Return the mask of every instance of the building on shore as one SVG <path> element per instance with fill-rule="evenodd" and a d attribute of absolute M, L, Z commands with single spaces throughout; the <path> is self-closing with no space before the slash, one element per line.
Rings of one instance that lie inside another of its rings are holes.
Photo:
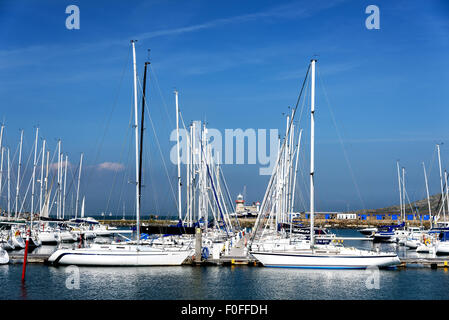
<path fill-rule="evenodd" d="M 240 217 L 257 217 L 259 211 L 260 203 L 258 202 L 253 202 L 252 205 L 245 205 L 245 201 L 243 195 L 239 194 L 237 197 L 236 204 L 235 213 L 230 215 L 234 215 Z"/>

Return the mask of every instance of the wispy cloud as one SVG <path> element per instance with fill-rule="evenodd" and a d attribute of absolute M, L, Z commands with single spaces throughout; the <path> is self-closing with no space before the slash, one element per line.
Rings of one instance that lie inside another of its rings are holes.
<path fill-rule="evenodd" d="M 98 170 L 117 171 L 121 171 L 125 168 L 123 164 L 115 162 L 103 162 L 97 166 Z"/>
<path fill-rule="evenodd" d="M 308 6 L 303 2 L 290 4 L 267 9 L 267 10 L 230 17 L 217 19 L 199 24 L 174 28 L 152 31 L 134 36 L 137 39 L 147 39 L 164 36 L 168 36 L 194 32 L 207 29 L 228 25 L 249 22 L 261 19 L 282 19 L 305 18 L 324 10 L 334 7 L 347 0 L 337 0 L 333 1 L 323 1 L 315 2 L 313 7 Z"/>
<path fill-rule="evenodd" d="M 58 168 L 58 163 L 56 162 L 57 163 L 53 163 L 49 164 L 49 170 L 57 170 Z M 67 161 L 67 168 L 69 169 L 73 167 L 73 164 L 69 161 Z M 62 164 L 62 168 L 64 171 L 65 165 L 65 160 L 63 160 Z"/>

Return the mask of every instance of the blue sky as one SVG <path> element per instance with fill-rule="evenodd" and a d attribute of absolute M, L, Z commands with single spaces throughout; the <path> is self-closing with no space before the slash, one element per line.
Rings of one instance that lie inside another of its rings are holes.
<path fill-rule="evenodd" d="M 150 110 L 162 151 L 167 163 L 167 177 L 151 127 L 147 126 L 144 213 L 172 214 L 176 209 L 169 184 L 176 181 L 176 167 L 167 161 L 171 146 L 169 135 L 175 124 L 173 89 L 179 90 L 181 110 L 185 121 L 207 120 L 208 126 L 222 130 L 229 128 L 277 128 L 284 133 L 285 118 L 283 114 L 295 103 L 310 57 L 318 56 L 316 193 L 318 210 L 366 209 L 387 206 L 398 202 L 396 160 L 407 169 L 407 190 L 411 200 L 424 198 L 425 190 L 421 162 L 425 160 L 432 194 L 439 191 L 435 145 L 442 142 L 443 167 L 448 168 L 449 148 L 447 127 L 449 92 L 446 87 L 449 82 L 449 4 L 445 1 L 232 1 L 221 2 L 201 1 L 9 1 L 1 0 L 0 5 L 0 115 L 6 126 L 6 145 L 16 150 L 21 129 L 25 130 L 26 157 L 32 148 L 34 129 L 38 125 L 53 152 L 60 137 L 70 161 L 76 167 L 81 152 L 85 153 L 85 168 L 82 185 L 88 213 L 104 211 L 120 212 L 125 198 L 127 211 L 133 207 L 133 186 L 127 183 L 133 172 L 129 121 L 132 107 L 132 80 L 129 39 L 137 39 L 137 57 L 140 76 L 150 48 L 152 68 L 150 75 Z M 245 184 L 248 202 L 261 200 L 268 178 L 258 174 L 259 165 L 225 165 L 224 169 L 233 196 L 242 191 Z M 80 7 L 80 30 L 65 29 L 66 8 L 70 3 Z M 375 3 L 380 9 L 380 30 L 367 30 L 365 7 Z M 126 168 L 118 173 L 98 167 L 103 162 L 120 163 Z M 304 129 L 304 156 L 308 154 L 308 115 L 300 124 Z M 338 126 L 335 130 L 332 113 Z"/>

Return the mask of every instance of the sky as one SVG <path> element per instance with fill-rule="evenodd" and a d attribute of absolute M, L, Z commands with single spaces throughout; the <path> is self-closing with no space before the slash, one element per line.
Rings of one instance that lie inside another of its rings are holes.
<path fill-rule="evenodd" d="M 385 207 L 399 202 L 396 160 L 406 169 L 406 188 L 411 201 L 425 198 L 425 188 L 422 161 L 426 166 L 431 194 L 439 192 L 440 185 L 435 145 L 440 142 L 443 169 L 449 166 L 449 134 L 447 130 L 449 91 L 449 4 L 445 1 L 344 1 L 132 1 L 56 1 L 0 0 L 0 117 L 5 126 L 3 146 L 10 148 L 12 161 L 12 182 L 16 181 L 20 130 L 24 130 L 24 163 L 21 194 L 25 194 L 31 172 L 35 128 L 39 127 L 39 141 L 46 140 L 53 155 L 59 138 L 69 160 L 68 201 L 72 208 L 77 168 L 81 152 L 84 156 L 80 193 L 86 197 L 86 212 L 93 215 L 103 212 L 121 215 L 124 207 L 127 215 L 132 215 L 134 204 L 132 126 L 132 66 L 130 40 L 135 38 L 139 80 L 143 73 L 143 62 L 151 61 L 149 77 L 149 113 L 145 133 L 143 214 L 176 215 L 176 167 L 169 159 L 170 150 L 174 145 L 169 133 L 175 128 L 174 88 L 178 90 L 182 117 L 187 126 L 193 120 L 206 121 L 209 128 L 224 129 L 278 129 L 281 135 L 285 133 L 285 116 L 295 103 L 311 57 L 317 59 L 316 134 L 316 209 L 320 211 L 352 210 Z M 261 201 L 269 178 L 259 174 L 260 164 L 224 164 L 223 170 L 233 198 L 246 189 L 246 202 Z M 301 188 L 297 189 L 305 203 L 297 202 L 296 210 L 307 208 L 307 182 L 310 118 L 306 111 L 298 124 L 304 131 Z M 80 9 L 80 29 L 66 29 L 66 8 L 74 4 Z M 367 29 L 365 8 L 373 4 L 379 7 L 380 29 Z M 6 207 L 5 179 L 3 179 L 0 206 Z"/>

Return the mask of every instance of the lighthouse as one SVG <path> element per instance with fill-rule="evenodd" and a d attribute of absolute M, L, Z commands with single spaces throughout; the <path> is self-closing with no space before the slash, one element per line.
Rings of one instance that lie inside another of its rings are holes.
<path fill-rule="evenodd" d="M 245 210 L 244 206 L 244 202 L 245 202 L 243 198 L 243 195 L 239 194 L 237 197 L 236 204 L 236 211 L 237 213 L 242 212 L 246 211 Z"/>

